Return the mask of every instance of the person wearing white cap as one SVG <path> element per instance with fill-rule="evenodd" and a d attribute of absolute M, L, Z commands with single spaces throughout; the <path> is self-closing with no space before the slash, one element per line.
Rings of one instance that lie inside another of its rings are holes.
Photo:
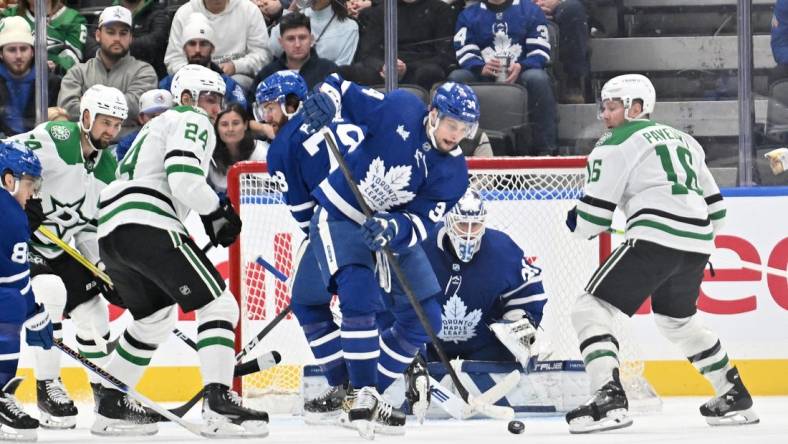
<path fill-rule="evenodd" d="M 221 67 L 212 61 L 212 56 L 214 52 L 217 39 L 211 22 L 202 13 L 193 13 L 189 18 L 187 25 L 183 28 L 183 52 L 188 63 L 206 67 L 220 74 L 225 82 L 226 91 L 225 104 L 237 103 L 248 111 L 249 109 L 245 91 L 235 79 L 229 75 L 225 74 Z M 159 82 L 159 88 L 169 90 L 172 82 L 173 75 L 168 75 Z"/>
<path fill-rule="evenodd" d="M 145 92 L 140 98 L 139 107 L 139 113 L 136 119 L 140 125 L 144 125 L 153 118 L 173 107 L 173 97 L 169 90 L 165 89 L 156 89 Z M 115 154 L 118 161 L 122 160 L 128 150 L 129 150 L 139 131 L 137 130 L 126 135 L 119 140 L 115 150 Z"/>
<path fill-rule="evenodd" d="M 185 43 L 184 31 L 191 19 L 191 14 L 197 12 L 206 16 L 213 26 L 216 38 L 212 60 L 219 65 L 224 73 L 231 76 L 244 88 L 248 90 L 252 87 L 253 76 L 272 59 L 268 45 L 268 34 L 262 12 L 249 0 L 190 0 L 177 10 L 174 16 L 164 60 L 169 74 L 175 74 L 180 68 L 188 63 L 182 49 Z"/>
<path fill-rule="evenodd" d="M 30 26 L 23 17 L 13 16 L 3 20 L 0 32 L 0 58 L 2 62 L 0 66 L 0 135 L 11 136 L 32 129 L 36 123 L 34 55 L 33 38 Z M 60 78 L 55 75 L 50 75 L 48 79 L 49 105 L 53 106 L 56 101 Z"/>
<path fill-rule="evenodd" d="M 81 95 L 93 85 L 100 84 L 116 88 L 123 92 L 131 115 L 137 115 L 139 111 L 138 106 L 140 96 L 147 91 L 156 88 L 157 76 L 151 65 L 139 60 L 128 54 L 132 37 L 131 33 L 132 17 L 129 10 L 120 6 L 111 6 L 104 9 L 99 18 L 95 37 L 99 45 L 96 57 L 72 67 L 64 76 L 58 98 L 58 105 L 66 110 L 70 120 L 77 120 L 79 116 Z M 124 124 L 126 133 L 138 127 L 138 123 L 133 119 L 129 119 Z"/>
<path fill-rule="evenodd" d="M 75 9 L 65 6 L 63 0 L 46 0 L 46 6 L 47 26 L 46 31 L 48 54 L 48 64 L 51 71 L 61 76 L 74 65 L 80 62 L 83 58 L 87 32 L 86 19 Z M 18 0 L 17 5 L 10 7 L 3 12 L 3 16 L 20 16 L 27 21 L 31 29 L 35 30 L 35 19 L 36 9 L 35 0 Z"/>

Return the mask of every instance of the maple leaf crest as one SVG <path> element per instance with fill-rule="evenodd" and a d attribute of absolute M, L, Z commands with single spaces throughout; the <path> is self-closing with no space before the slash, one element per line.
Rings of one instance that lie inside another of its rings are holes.
<path fill-rule="evenodd" d="M 379 156 L 371 162 L 365 177 L 359 184 L 359 188 L 364 196 L 366 203 L 375 211 L 385 211 L 391 208 L 411 201 L 416 195 L 406 189 L 410 182 L 412 173 L 412 167 L 407 165 L 400 165 L 392 167 L 386 170 L 384 162 Z"/>
<path fill-rule="evenodd" d="M 467 314 L 467 307 L 459 296 L 455 293 L 446 302 L 443 307 L 443 312 L 442 329 L 438 336 L 443 340 L 458 343 L 472 338 L 477 335 L 475 330 L 482 317 L 482 313 L 481 309 L 476 309 Z"/>
<path fill-rule="evenodd" d="M 522 48 L 520 44 L 513 44 L 511 39 L 505 32 L 496 32 L 494 36 L 492 47 L 487 47 L 482 50 L 482 56 L 485 61 L 486 62 L 495 57 L 509 57 L 511 63 L 518 60 L 522 52 Z"/>

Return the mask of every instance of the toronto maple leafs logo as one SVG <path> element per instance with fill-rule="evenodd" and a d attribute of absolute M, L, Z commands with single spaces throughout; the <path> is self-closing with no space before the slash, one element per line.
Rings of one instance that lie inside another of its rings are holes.
<path fill-rule="evenodd" d="M 371 162 L 365 177 L 359 184 L 359 188 L 364 196 L 366 203 L 375 211 L 385 211 L 393 207 L 404 204 L 412 200 L 416 195 L 406 189 L 410 183 L 412 172 L 412 167 L 408 165 L 399 165 L 386 169 L 384 162 L 379 156 Z"/>
<path fill-rule="evenodd" d="M 508 33 L 508 26 L 505 22 L 493 24 L 493 38 L 492 47 L 486 47 L 481 52 L 483 58 L 486 62 L 494 58 L 507 58 L 510 60 L 518 60 L 522 52 L 522 48 L 520 44 L 512 44 L 512 40 Z"/>
<path fill-rule="evenodd" d="M 476 327 L 480 321 L 482 316 L 482 309 L 477 309 L 467 312 L 467 307 L 458 294 L 462 278 L 455 275 L 450 279 L 445 292 L 446 295 L 452 294 L 443 306 L 442 329 L 438 336 L 444 341 L 458 343 L 461 341 L 466 341 L 476 336 Z"/>
<path fill-rule="evenodd" d="M 405 130 L 404 125 L 399 125 L 396 130 L 397 134 L 405 141 L 407 140 L 410 134 L 409 132 Z"/>

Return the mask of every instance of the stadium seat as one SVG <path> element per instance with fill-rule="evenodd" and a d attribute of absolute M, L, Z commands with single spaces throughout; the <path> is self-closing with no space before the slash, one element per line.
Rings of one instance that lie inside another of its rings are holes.
<path fill-rule="evenodd" d="M 788 78 L 774 83 L 770 86 L 765 129 L 765 135 L 772 140 L 781 143 L 788 141 Z"/>
<path fill-rule="evenodd" d="M 527 90 L 522 86 L 518 84 L 488 83 L 470 83 L 469 85 L 479 97 L 481 115 L 479 127 L 487 133 L 495 156 L 503 156 L 528 155 L 527 151 L 531 143 L 530 128 L 528 124 L 528 97 Z"/>
<path fill-rule="evenodd" d="M 397 89 L 405 90 L 412 93 L 421 99 L 427 106 L 430 101 L 430 95 L 428 91 L 418 85 L 412 84 L 399 84 Z M 385 92 L 385 85 L 375 85 L 371 87 L 376 90 L 381 92 Z"/>

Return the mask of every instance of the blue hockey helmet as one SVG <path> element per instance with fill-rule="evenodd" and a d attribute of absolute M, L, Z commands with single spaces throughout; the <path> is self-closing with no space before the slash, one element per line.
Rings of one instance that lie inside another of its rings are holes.
<path fill-rule="evenodd" d="M 431 115 L 428 121 L 428 134 L 434 146 L 438 147 L 435 138 L 435 133 L 440 123 L 441 119 L 448 118 L 461 122 L 465 124 L 464 133 L 464 138 L 473 138 L 477 130 L 480 114 L 479 101 L 474 91 L 468 86 L 464 84 L 452 82 L 446 82 L 437 88 L 432 99 L 431 108 L 437 111 L 437 115 Z"/>
<path fill-rule="evenodd" d="M 487 212 L 480 194 L 476 189 L 468 188 L 465 193 L 458 202 L 445 217 L 445 227 L 451 243 L 458 258 L 464 262 L 469 262 L 480 248 L 482 239 L 485 229 L 485 221 Z"/>
<path fill-rule="evenodd" d="M 40 188 L 41 182 L 42 166 L 39 160 L 32 150 L 21 143 L 14 141 L 0 141 L 0 174 L 5 175 L 8 171 L 18 180 L 24 178 L 28 178 L 34 182 L 34 190 L 37 192 Z"/>
<path fill-rule="evenodd" d="M 297 72 L 292 70 L 282 70 L 272 74 L 263 80 L 257 87 L 255 96 L 256 102 L 253 108 L 255 117 L 259 121 L 265 121 L 265 110 L 264 105 L 269 102 L 275 102 L 279 103 L 284 114 L 289 118 L 301 109 L 301 105 L 308 95 L 308 88 L 306 83 L 302 76 Z M 301 102 L 295 112 L 289 114 L 286 110 L 286 97 L 291 94 L 295 95 Z"/>

